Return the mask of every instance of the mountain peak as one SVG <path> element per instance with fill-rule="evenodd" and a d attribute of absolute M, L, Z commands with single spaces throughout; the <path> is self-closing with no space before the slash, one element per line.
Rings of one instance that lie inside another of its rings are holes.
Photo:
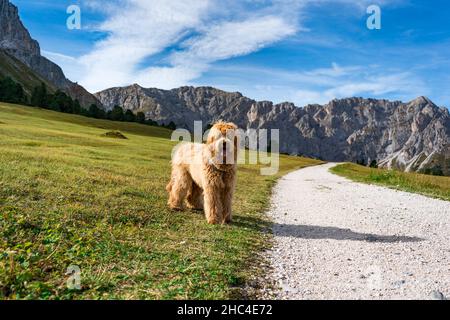
<path fill-rule="evenodd" d="M 34 73 L 37 77 L 42 79 L 49 83 L 53 87 L 61 90 L 67 93 L 74 99 L 78 99 L 82 106 L 87 106 L 94 103 L 100 105 L 99 101 L 82 87 L 68 80 L 59 66 L 41 55 L 39 43 L 33 39 L 28 31 L 20 20 L 18 8 L 7 0 L 0 0 L 0 50 L 11 56 L 26 67 L 29 72 Z M 3 76 L 8 76 L 26 87 L 26 83 L 21 82 L 21 79 L 10 72 L 11 68 L 4 68 L 0 70 Z M 28 91 L 32 91 L 33 88 L 24 88 Z"/>
<path fill-rule="evenodd" d="M 7 0 L 0 0 L 0 48 L 11 51 L 16 52 L 26 53 L 32 56 L 40 55 L 40 47 L 38 42 L 32 38 L 28 31 L 21 22 L 18 12 L 18 8 Z"/>
<path fill-rule="evenodd" d="M 435 105 L 430 99 L 424 96 L 419 96 L 419 97 L 411 101 L 410 104 L 417 104 L 422 105 L 426 104 Z"/>

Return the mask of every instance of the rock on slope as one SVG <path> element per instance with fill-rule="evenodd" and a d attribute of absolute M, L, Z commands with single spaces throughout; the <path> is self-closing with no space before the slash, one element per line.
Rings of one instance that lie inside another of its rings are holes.
<path fill-rule="evenodd" d="M 239 93 L 230 93 L 209 87 L 183 87 L 171 90 L 163 90 L 134 85 L 123 88 L 113 88 L 97 93 L 96 96 L 107 109 L 117 105 L 135 112 L 142 111 L 151 119 L 166 124 L 172 121 L 180 127 L 192 129 L 194 120 L 202 120 L 205 125 L 220 119 L 236 122 L 243 129 L 280 129 L 280 151 L 284 153 L 296 154 L 319 158 L 329 161 L 363 161 L 368 164 L 375 159 L 382 167 L 395 168 L 408 171 L 417 171 L 430 169 L 450 175 L 450 116 L 447 108 L 439 108 L 427 98 L 421 97 L 408 103 L 383 100 L 355 98 L 334 100 L 325 105 L 309 105 L 301 109 L 290 103 L 274 104 L 268 101 L 258 102 L 245 97 Z"/>
<path fill-rule="evenodd" d="M 62 90 L 68 94 L 73 98 L 79 100 L 82 106 L 87 106 L 93 103 L 99 104 L 99 101 L 82 87 L 66 78 L 61 68 L 57 65 L 41 55 L 39 43 L 31 37 L 29 33 L 20 20 L 17 7 L 12 4 L 7 0 L 0 0 L 0 49 L 3 55 L 8 55 L 14 58 L 19 61 L 29 68 L 34 74 L 30 75 L 31 78 L 42 78 L 53 87 Z M 16 81 L 21 82 L 28 92 L 31 88 L 27 87 L 28 83 L 23 83 L 13 74 L 7 74 L 7 68 L 3 67 L 3 76 L 10 76 Z M 21 69 L 27 69 L 21 66 Z"/>

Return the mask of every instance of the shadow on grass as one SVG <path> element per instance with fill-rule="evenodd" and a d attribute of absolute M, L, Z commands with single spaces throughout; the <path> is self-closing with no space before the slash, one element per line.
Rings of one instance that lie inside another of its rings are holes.
<path fill-rule="evenodd" d="M 262 231 L 267 232 L 271 232 L 271 222 L 260 218 L 246 216 L 236 215 L 233 217 L 233 221 L 232 224 L 237 227 L 249 229 L 253 229 L 253 230 L 261 232 Z"/>

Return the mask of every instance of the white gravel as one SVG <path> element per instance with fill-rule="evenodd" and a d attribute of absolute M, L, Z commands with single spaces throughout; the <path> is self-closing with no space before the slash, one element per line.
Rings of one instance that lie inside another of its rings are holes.
<path fill-rule="evenodd" d="M 365 184 L 356 183 L 332 174 L 327 170 L 336 164 L 327 164 L 322 166 L 312 167 L 293 172 L 281 179 L 275 189 L 269 214 L 274 222 L 273 230 L 275 241 L 273 249 L 267 253 L 274 272 L 269 276 L 279 284 L 280 289 L 275 291 L 275 298 L 280 299 L 435 299 L 450 298 L 450 203 L 418 195 Z"/>

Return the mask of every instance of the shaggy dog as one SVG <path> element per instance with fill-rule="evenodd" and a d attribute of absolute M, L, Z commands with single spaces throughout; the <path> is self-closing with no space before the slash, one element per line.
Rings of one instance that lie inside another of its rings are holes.
<path fill-rule="evenodd" d="M 207 222 L 211 224 L 228 223 L 232 222 L 232 200 L 236 182 L 238 142 L 237 126 L 232 123 L 218 122 L 210 130 L 206 144 L 192 143 L 181 144 L 174 153 L 172 160 L 172 172 L 171 179 L 166 189 L 169 193 L 168 206 L 174 210 L 182 210 L 185 202 L 188 208 L 196 210 L 204 210 Z"/>

